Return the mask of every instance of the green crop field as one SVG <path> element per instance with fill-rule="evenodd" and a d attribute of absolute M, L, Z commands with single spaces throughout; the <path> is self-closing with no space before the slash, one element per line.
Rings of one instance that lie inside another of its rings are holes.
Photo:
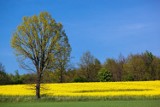
<path fill-rule="evenodd" d="M 160 107 L 160 100 L 129 100 L 131 101 L 127 100 L 127 101 L 116 100 L 114 101 L 95 101 L 79 102 L 75 101 L 77 102 L 29 102 L 21 103 L 23 102 L 19 103 L 0 103 L 0 107 Z"/>

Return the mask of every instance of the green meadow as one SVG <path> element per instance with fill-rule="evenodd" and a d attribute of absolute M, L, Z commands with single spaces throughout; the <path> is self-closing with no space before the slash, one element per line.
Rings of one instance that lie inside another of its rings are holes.
<path fill-rule="evenodd" d="M 73 102 L 25 102 L 23 103 L 21 102 L 17 103 L 19 102 L 13 103 L 0 103 L 0 107 L 159 107 L 160 105 L 160 100 L 125 100 L 127 101 L 119 100 L 115 100 L 113 101 L 94 101 L 80 102 L 82 101 L 78 102 L 77 101 Z"/>

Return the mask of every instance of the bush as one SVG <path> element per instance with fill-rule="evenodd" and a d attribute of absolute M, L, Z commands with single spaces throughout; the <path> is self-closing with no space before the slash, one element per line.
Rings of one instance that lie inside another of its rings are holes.
<path fill-rule="evenodd" d="M 86 79 L 82 77 L 78 77 L 74 79 L 74 82 L 88 82 L 87 79 Z"/>
<path fill-rule="evenodd" d="M 111 77 L 112 77 L 111 73 L 105 68 L 101 68 L 98 73 L 99 82 L 100 81 L 102 82 L 111 81 Z"/>
<path fill-rule="evenodd" d="M 11 81 L 9 77 L 4 71 L 0 71 L 0 85 L 5 85 L 10 83 Z"/>

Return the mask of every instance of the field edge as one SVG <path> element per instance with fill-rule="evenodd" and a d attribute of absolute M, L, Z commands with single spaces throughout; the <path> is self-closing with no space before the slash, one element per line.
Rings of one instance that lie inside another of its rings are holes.
<path fill-rule="evenodd" d="M 40 102 L 38 101 L 43 102 L 59 102 L 63 101 L 61 102 L 70 101 L 101 101 L 116 100 L 160 100 L 160 96 L 148 96 L 150 97 L 146 96 L 148 97 L 144 96 L 118 96 L 102 97 L 90 97 L 86 96 L 74 97 L 58 96 L 47 96 L 43 95 L 40 97 L 42 98 L 37 100 L 35 96 L 4 96 L 0 95 L 0 102 L 36 102 L 36 101 Z"/>

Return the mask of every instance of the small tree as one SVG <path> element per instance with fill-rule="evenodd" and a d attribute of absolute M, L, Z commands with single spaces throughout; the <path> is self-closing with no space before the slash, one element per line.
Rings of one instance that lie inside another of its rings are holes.
<path fill-rule="evenodd" d="M 99 81 L 104 82 L 111 81 L 111 77 L 112 77 L 111 73 L 105 68 L 101 68 L 98 73 Z"/>
<path fill-rule="evenodd" d="M 5 72 L 5 68 L 2 64 L 1 62 L 0 64 L 0 71 Z"/>
<path fill-rule="evenodd" d="M 80 60 L 81 62 L 79 64 L 80 68 L 79 73 L 81 77 L 79 80 L 95 81 L 97 81 L 97 78 L 98 72 L 101 67 L 100 61 L 97 59 L 92 55 L 91 54 L 88 50 L 87 52 L 85 52 L 82 56 Z"/>
<path fill-rule="evenodd" d="M 70 58 L 71 48 L 68 42 L 68 40 L 67 36 L 63 36 L 63 40 L 62 38 L 63 41 L 59 41 L 59 44 L 61 44 L 59 48 L 61 50 L 56 54 L 55 59 L 56 59 L 54 65 L 54 72 L 55 70 L 58 75 L 58 78 L 60 83 L 64 82 L 64 75 L 66 71 L 67 68 L 69 68 L 69 64 Z"/>
<path fill-rule="evenodd" d="M 11 81 L 8 75 L 5 71 L 5 67 L 0 63 L 0 84 L 3 85 L 11 83 Z"/>
<path fill-rule="evenodd" d="M 65 44 L 69 45 L 68 40 L 62 25 L 61 23 L 57 23 L 47 12 L 41 12 L 39 16 L 25 17 L 23 18 L 23 22 L 22 24 L 18 26 L 17 30 L 13 35 L 11 42 L 11 45 L 15 51 L 16 55 L 17 56 L 21 66 L 26 69 L 29 70 L 35 71 L 37 76 L 36 79 L 36 97 L 39 98 L 40 98 L 40 87 L 41 81 L 43 74 L 44 71 L 48 70 L 52 70 L 54 67 L 54 65 L 56 60 L 56 56 L 61 52 L 61 48 L 65 48 L 63 47 L 67 45 L 61 45 L 65 43 Z M 71 54 L 67 54 L 68 56 Z"/>

